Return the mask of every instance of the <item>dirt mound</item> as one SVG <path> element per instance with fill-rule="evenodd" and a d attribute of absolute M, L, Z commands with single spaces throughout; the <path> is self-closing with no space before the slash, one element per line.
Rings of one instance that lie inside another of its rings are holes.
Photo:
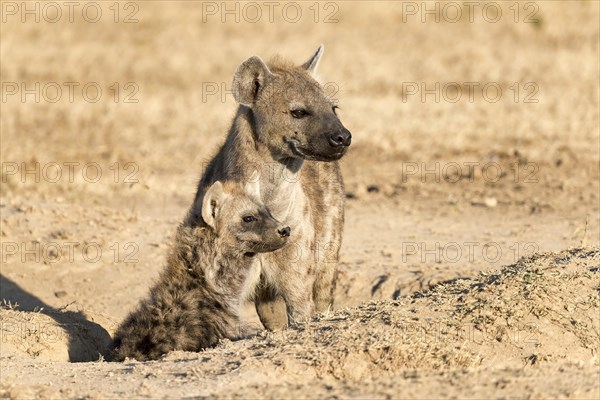
<path fill-rule="evenodd" d="M 293 353 L 295 359 L 314 368 L 318 377 L 329 374 L 337 378 L 360 378 L 408 368 L 442 369 L 481 366 L 521 366 L 560 360 L 587 363 L 598 363 L 597 350 L 600 336 L 600 286 L 600 249 L 572 249 L 560 253 L 537 255 L 524 259 L 495 273 L 482 273 L 474 279 L 461 279 L 440 284 L 430 290 L 394 301 L 373 302 L 351 309 L 345 309 L 317 317 L 303 329 L 271 333 L 252 341 L 248 348 L 254 357 L 265 357 L 282 363 Z"/>
<path fill-rule="evenodd" d="M 3 306 L 0 310 L 0 321 L 2 342 L 1 353 L 1 358 L 16 358 L 25 356 L 33 359 L 78 362 L 98 360 L 107 348 L 110 342 L 110 336 L 104 328 L 93 322 L 88 321 L 82 313 L 62 310 L 42 310 L 34 312 L 19 311 L 12 307 Z"/>
<path fill-rule="evenodd" d="M 316 376 L 331 375 L 337 378 L 355 378 L 408 368 L 463 368 L 476 366 L 525 365 L 557 360 L 589 362 L 595 359 L 599 339 L 600 323 L 598 316 L 600 309 L 600 249 L 573 249 L 557 253 L 535 255 L 492 273 L 481 273 L 473 279 L 458 279 L 440 284 L 429 290 L 392 301 L 379 301 L 318 316 L 303 328 L 263 333 L 252 339 L 234 344 L 245 348 L 252 358 L 268 358 L 274 363 L 287 363 L 286 358 L 295 352 L 294 360 L 314 368 Z M 59 361 L 95 361 L 111 339 L 108 334 L 99 324 L 87 321 L 81 313 L 61 311 L 23 312 L 4 307 L 0 312 L 2 324 L 3 356 L 21 354 L 36 358 Z M 242 326 L 241 331 L 251 331 L 250 327 Z"/>
<path fill-rule="evenodd" d="M 430 290 L 394 301 L 379 301 L 317 317 L 303 329 L 263 334 L 250 340 L 226 344 L 223 350 L 217 349 L 202 353 L 201 359 L 212 365 L 211 374 L 255 374 L 258 366 L 278 371 L 272 376 L 253 377 L 253 385 L 235 392 L 221 391 L 225 397 L 244 397 L 252 393 L 279 396 L 291 393 L 301 395 L 304 380 L 318 380 L 319 396 L 374 394 L 389 396 L 399 384 L 395 381 L 399 375 L 420 387 L 424 381 L 444 382 L 457 395 L 477 385 L 482 396 L 492 390 L 523 393 L 524 382 L 530 385 L 529 392 L 534 395 L 597 397 L 598 351 L 600 324 L 600 249 L 584 249 L 578 248 L 557 253 L 539 254 L 523 259 L 494 273 L 482 273 L 474 279 L 461 279 L 440 284 Z M 556 383 L 552 394 L 537 384 L 550 376 Z M 415 394 L 441 395 L 443 391 L 429 391 L 422 388 L 413 390 Z M 184 353 L 172 353 L 165 360 L 185 359 Z M 575 389 L 569 382 L 574 378 L 581 384 Z M 503 378 L 490 380 L 501 369 Z M 281 385 L 271 385 L 275 377 Z"/>
<path fill-rule="evenodd" d="M 317 316 L 303 328 L 261 333 L 245 340 L 223 342 L 217 347 L 200 353 L 172 352 L 156 362 L 94 363 L 41 363 L 33 358 L 73 360 L 70 350 L 75 339 L 89 358 L 103 343 L 104 336 L 80 319 L 65 318 L 58 324 L 57 315 L 2 310 L 3 329 L 2 367 L 13 366 L 3 384 L 3 396 L 19 398 L 35 379 L 52 382 L 65 375 L 77 377 L 54 388 L 67 397 L 88 396 L 101 398 L 129 394 L 135 385 L 135 395 L 157 397 L 208 396 L 234 398 L 307 396 L 306 388 L 311 387 L 310 397 L 435 397 L 451 395 L 462 397 L 468 392 L 474 397 L 558 397 L 597 398 L 600 393 L 597 377 L 600 365 L 598 360 L 600 296 L 600 248 L 578 248 L 556 253 L 536 254 L 492 273 L 482 273 L 471 279 L 458 279 L 440 284 L 431 289 L 392 301 L 378 301 Z M 49 344 L 41 339 L 45 329 L 33 330 L 24 335 L 8 334 L 5 324 L 9 321 L 35 326 L 44 325 L 57 329 L 70 339 Z M 105 382 L 101 388 L 95 384 L 98 380 Z"/>
<path fill-rule="evenodd" d="M 490 391 L 525 393 L 540 396 L 594 397 L 598 395 L 598 350 L 600 326 L 600 249 L 572 249 L 560 253 L 540 254 L 524 259 L 495 273 L 482 273 L 475 278 L 455 280 L 399 300 L 375 302 L 321 316 L 302 330 L 290 330 L 232 344 L 245 347 L 239 364 L 229 360 L 227 365 L 234 365 L 227 373 L 251 367 L 260 358 L 282 368 L 288 376 L 298 374 L 306 378 L 320 380 L 318 397 L 336 394 L 342 396 L 379 395 L 383 397 L 397 395 L 398 375 L 412 382 L 413 388 L 404 394 L 440 396 L 445 390 L 425 389 L 432 381 L 447 387 L 449 393 L 460 395 L 476 386 L 480 396 L 489 395 Z M 237 392 L 221 392 L 227 397 L 243 397 L 253 393 L 268 393 L 274 397 L 292 393 L 302 394 L 302 385 L 293 381 L 277 386 L 258 382 Z M 543 386 L 536 385 L 550 377 L 555 383 L 551 393 Z M 573 378 L 580 382 L 574 393 Z M 503 379 L 495 379 L 498 369 Z"/>

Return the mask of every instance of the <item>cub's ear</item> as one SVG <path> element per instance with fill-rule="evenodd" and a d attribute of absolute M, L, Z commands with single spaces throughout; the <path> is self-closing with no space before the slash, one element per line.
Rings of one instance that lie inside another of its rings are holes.
<path fill-rule="evenodd" d="M 324 51 L 324 46 L 322 43 L 317 50 L 309 60 L 303 64 L 302 65 L 303 68 L 308 71 L 311 75 L 315 76 L 316 75 L 316 71 L 320 61 L 322 55 Z"/>
<path fill-rule="evenodd" d="M 253 56 L 248 59 L 239 65 L 233 77 L 233 82 L 232 86 L 234 99 L 239 103 L 246 106 L 251 107 L 255 100 L 259 92 L 264 86 L 266 81 L 272 74 L 266 64 L 257 56 Z"/>
<path fill-rule="evenodd" d="M 224 192 L 223 186 L 220 181 L 217 181 L 212 184 L 205 194 L 203 199 L 202 208 L 202 217 L 205 223 L 215 230 L 216 230 L 216 222 L 223 205 L 229 195 Z"/>

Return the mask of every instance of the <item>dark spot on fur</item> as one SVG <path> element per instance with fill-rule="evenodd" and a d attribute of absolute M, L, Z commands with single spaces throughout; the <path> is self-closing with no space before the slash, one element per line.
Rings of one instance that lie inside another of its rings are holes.
<path fill-rule="evenodd" d="M 141 341 L 137 344 L 137 350 L 138 350 L 143 353 L 148 353 L 152 350 L 153 346 L 152 340 L 151 339 L 149 335 L 145 335 Z"/>

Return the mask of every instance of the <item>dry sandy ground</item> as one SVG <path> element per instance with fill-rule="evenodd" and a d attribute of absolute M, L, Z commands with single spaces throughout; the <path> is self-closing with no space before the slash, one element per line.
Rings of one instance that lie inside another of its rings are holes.
<path fill-rule="evenodd" d="M 297 398 L 337 397 L 360 398 L 435 398 L 446 397 L 473 398 L 504 397 L 519 398 L 598 398 L 600 392 L 598 373 L 600 250 L 596 249 L 574 249 L 555 254 L 532 256 L 495 272 L 481 273 L 478 277 L 456 279 L 397 300 L 374 301 L 355 308 L 344 308 L 318 317 L 301 329 L 259 334 L 244 340 L 222 343 L 219 347 L 199 353 L 174 352 L 155 362 L 106 363 L 102 361 L 87 363 L 48 362 L 44 359 L 63 356 L 68 348 L 83 355 L 102 342 L 101 329 L 66 312 L 48 312 L 26 313 L 5 309 L 2 313 L 4 333 L 2 360 L 3 378 L 2 395 L 9 398 L 50 397 L 136 397 Z M 28 331 L 6 331 L 17 326 L 26 327 Z"/>
<path fill-rule="evenodd" d="M 458 22 L 426 20 L 410 13 L 409 2 L 338 2 L 326 9 L 323 2 L 316 22 L 312 3 L 299 3 L 304 17 L 295 24 L 277 14 L 269 23 L 267 8 L 257 23 L 203 14 L 202 3 L 137 2 L 136 23 L 115 23 L 112 2 L 100 4 L 103 18 L 92 24 L 75 14 L 73 24 L 65 16 L 55 24 L 7 15 L 0 29 L 1 119 L 1 288 L 0 394 L 7 398 L 230 397 L 365 398 L 600 398 L 600 261 L 599 2 L 592 1 L 518 2 L 519 22 L 515 24 L 513 2 L 482 2 L 470 22 L 467 14 Z M 257 318 L 248 306 L 242 328 L 250 337 L 197 354 L 175 352 L 156 362 L 119 364 L 95 361 L 119 323 L 145 294 L 162 267 L 169 240 L 189 207 L 203 166 L 223 138 L 236 106 L 227 91 L 236 65 L 253 53 L 267 58 L 276 52 L 302 63 L 321 42 L 327 47 L 319 71 L 340 103 L 342 120 L 353 133 L 352 149 L 342 162 L 347 194 L 347 217 L 334 312 L 319 316 L 301 331 L 257 332 Z M 452 91 L 435 95 L 410 94 L 414 83 L 432 89 L 437 82 L 461 87 L 463 98 L 452 103 Z M 495 103 L 476 89 L 472 103 L 468 100 L 469 82 L 501 88 L 503 96 Z M 498 4 L 503 12 L 500 22 L 489 22 L 480 14 L 484 4 Z M 97 103 L 84 98 L 81 87 L 96 82 L 103 91 Z M 21 83 L 33 89 L 40 82 L 40 102 L 30 93 L 22 102 Z M 51 103 L 53 82 L 62 87 L 63 97 Z M 119 22 L 135 9 L 120 3 Z M 68 82 L 78 82 L 72 101 L 68 95 Z M 124 101 L 137 88 L 135 104 Z M 523 22 L 532 11 L 537 23 Z M 323 21 L 333 11 L 337 22 Z"/>

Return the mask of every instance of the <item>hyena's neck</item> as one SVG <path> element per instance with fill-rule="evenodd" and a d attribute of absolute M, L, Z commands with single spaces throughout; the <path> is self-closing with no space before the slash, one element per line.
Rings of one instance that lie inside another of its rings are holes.
<path fill-rule="evenodd" d="M 264 163 L 260 175 L 260 187 L 261 199 L 275 218 L 280 221 L 286 221 L 290 223 L 290 218 L 294 213 L 302 198 L 303 192 L 300 180 L 303 160 L 294 159 L 290 159 L 282 161 L 276 161 L 271 158 L 265 157 L 261 159 Z"/>
<path fill-rule="evenodd" d="M 219 238 L 209 228 L 197 228 L 180 226 L 176 238 L 176 246 L 173 250 L 169 265 L 172 272 L 171 276 L 179 276 L 178 270 L 194 282 L 190 287 L 194 287 L 198 284 L 204 282 L 204 290 L 212 292 L 213 297 L 221 299 L 221 304 L 228 307 L 231 312 L 237 313 L 239 306 L 239 293 L 246 278 L 246 272 L 251 266 L 252 260 L 225 253 L 223 247 L 219 242 Z"/>
<path fill-rule="evenodd" d="M 241 107 L 235 119 L 230 137 L 233 140 L 228 140 L 226 145 L 231 146 L 228 150 L 233 156 L 228 164 L 229 174 L 242 180 L 255 179 L 257 173 L 260 180 L 260 187 L 261 199 L 275 218 L 281 221 L 289 221 L 291 215 L 296 214 L 296 210 L 304 205 L 303 200 L 303 190 L 301 184 L 301 176 L 304 160 L 297 158 L 276 158 L 266 146 L 259 141 L 252 122 L 251 110 Z"/>

